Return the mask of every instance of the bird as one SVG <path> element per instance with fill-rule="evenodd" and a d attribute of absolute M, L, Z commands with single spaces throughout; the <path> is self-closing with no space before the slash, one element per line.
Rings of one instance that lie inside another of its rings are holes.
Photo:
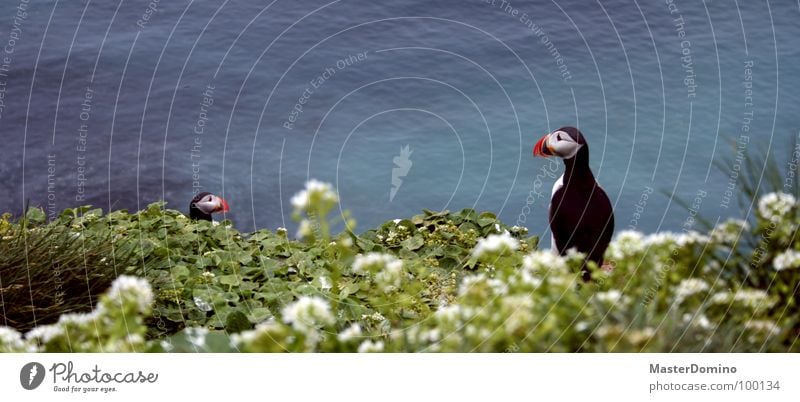
<path fill-rule="evenodd" d="M 223 198 L 207 192 L 201 192 L 192 199 L 189 205 L 189 218 L 196 220 L 201 220 L 212 221 L 212 213 L 225 212 L 229 211 L 228 203 Z"/>
<path fill-rule="evenodd" d="M 606 193 L 597 182 L 589 166 L 589 146 L 582 132 L 574 127 L 566 126 L 545 135 L 538 140 L 533 149 L 533 157 L 547 157 L 554 156 L 563 159 L 565 170 L 561 177 L 554 183 L 549 210 L 549 223 L 552 235 L 552 247 L 554 252 L 564 256 L 572 248 L 587 255 L 581 270 L 584 281 L 590 281 L 592 277 L 586 262 L 593 261 L 599 267 L 603 267 L 603 257 L 614 233 L 614 215 L 612 205 Z"/>

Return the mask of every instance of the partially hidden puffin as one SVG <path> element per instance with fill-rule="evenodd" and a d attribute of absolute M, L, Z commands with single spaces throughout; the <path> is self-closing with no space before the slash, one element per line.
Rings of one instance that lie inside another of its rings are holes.
<path fill-rule="evenodd" d="M 212 213 L 225 212 L 230 210 L 227 202 L 223 198 L 207 192 L 201 192 L 192 199 L 189 206 L 189 218 L 196 220 L 203 220 L 212 221 Z"/>
<path fill-rule="evenodd" d="M 587 260 L 595 262 L 599 268 L 603 266 L 603 256 L 614 233 L 614 217 L 612 205 L 605 192 L 596 181 L 589 165 L 589 153 L 588 144 L 579 129 L 572 127 L 563 127 L 538 139 L 533 149 L 533 155 L 543 157 L 556 156 L 563 159 L 565 166 L 564 174 L 554 183 L 549 210 L 549 222 L 552 234 L 552 249 L 560 255 L 564 255 L 572 248 L 587 255 Z M 587 281 L 591 279 L 591 274 L 585 262 L 582 268 L 583 279 Z"/>

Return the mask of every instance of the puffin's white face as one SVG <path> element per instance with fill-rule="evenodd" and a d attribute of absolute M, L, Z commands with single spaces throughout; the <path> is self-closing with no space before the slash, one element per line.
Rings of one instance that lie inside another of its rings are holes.
<path fill-rule="evenodd" d="M 561 130 L 557 130 L 541 138 L 537 143 L 534 149 L 534 155 L 547 157 L 553 155 L 566 159 L 570 159 L 574 157 L 583 145 L 577 142 L 567 133 Z"/>
<path fill-rule="evenodd" d="M 208 194 L 199 201 L 195 202 L 195 205 L 198 209 L 207 214 L 211 214 L 217 212 L 226 212 L 229 210 L 227 202 L 223 198 L 216 196 L 212 194 Z"/>

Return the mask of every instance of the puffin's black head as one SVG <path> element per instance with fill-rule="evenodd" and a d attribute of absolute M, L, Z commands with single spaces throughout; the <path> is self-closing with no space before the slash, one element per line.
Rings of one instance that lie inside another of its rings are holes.
<path fill-rule="evenodd" d="M 588 147 L 587 142 L 578 128 L 566 126 L 542 137 L 536 144 L 533 149 L 533 155 L 545 157 L 552 156 L 556 156 L 566 160 L 575 157 L 581 149 Z"/>
<path fill-rule="evenodd" d="M 208 192 L 202 192 L 198 194 L 191 200 L 189 208 L 190 213 L 189 214 L 190 218 L 194 219 L 211 221 L 212 219 L 211 214 L 219 212 L 225 212 L 229 211 L 229 207 L 226 201 L 222 198 Z"/>

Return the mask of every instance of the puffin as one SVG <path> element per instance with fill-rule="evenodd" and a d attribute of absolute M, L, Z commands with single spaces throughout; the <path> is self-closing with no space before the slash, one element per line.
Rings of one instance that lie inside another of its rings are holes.
<path fill-rule="evenodd" d="M 606 193 L 597 182 L 589 166 L 589 149 L 587 141 L 578 128 L 566 126 L 545 135 L 537 141 L 533 149 L 533 157 L 547 157 L 554 156 L 562 159 L 566 170 L 553 186 L 549 211 L 549 223 L 552 235 L 552 250 L 558 254 L 564 255 L 572 248 L 587 255 L 581 270 L 584 281 L 591 281 L 591 274 L 587 265 L 587 261 L 594 261 L 598 267 L 603 267 L 603 256 L 614 234 L 614 215 L 612 205 Z"/>
<path fill-rule="evenodd" d="M 207 192 L 200 192 L 191 201 L 189 207 L 189 218 L 196 220 L 201 220 L 212 221 L 212 213 L 225 212 L 229 211 L 228 203 L 223 198 Z"/>

